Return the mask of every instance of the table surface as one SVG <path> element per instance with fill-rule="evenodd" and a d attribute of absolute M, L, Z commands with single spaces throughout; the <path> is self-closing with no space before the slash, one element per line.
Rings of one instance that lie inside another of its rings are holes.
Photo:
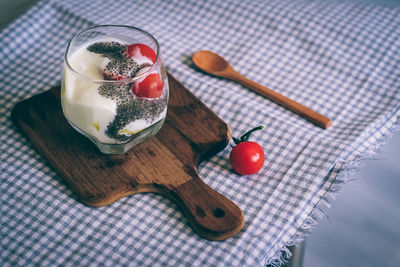
<path fill-rule="evenodd" d="M 36 1 L 17 0 L 19 1 L 4 1 L 0 3 L 1 16 L 0 27 L 3 28 L 15 18 L 29 9 L 29 7 Z M 200 90 L 196 91 L 196 93 L 200 95 L 201 98 L 206 99 L 211 96 L 206 93 L 204 93 Z M 38 158 L 34 152 L 30 152 L 29 157 L 33 158 L 35 160 L 39 159 Z M 184 83 L 192 85 L 190 78 L 184 78 Z M 175 214 L 172 216 L 179 222 L 181 222 L 182 218 L 178 216 L 177 218 Z M 240 262 L 241 259 L 237 259 L 229 262 L 233 264 Z M 212 185 L 218 188 L 223 188 L 223 185 L 219 184 L 214 184 Z M 209 175 L 210 171 L 205 166 L 206 170 L 204 173 L 205 175 Z M 147 223 L 143 222 L 143 223 L 146 227 L 150 227 L 150 228 L 145 231 L 151 230 L 151 226 L 148 225 Z M 260 256 L 261 255 L 256 256 L 252 255 L 252 257 L 258 258 L 258 260 L 262 258 L 266 259 L 265 258 Z M 236 123 L 232 123 L 242 130 L 246 127 L 241 127 Z M 286 245 L 290 244 L 289 240 L 285 241 L 281 244 Z M 214 106 L 217 110 L 220 114 L 224 115 L 223 111 L 219 111 L 217 106 Z M 282 249 L 281 253 L 285 253 L 285 247 L 282 247 Z M 171 207 L 167 205 L 166 209 L 170 211 Z M 248 265 L 250 261 L 244 261 L 242 262 Z M 118 250 L 118 245 L 117 245 L 113 248 Z M 261 142 L 265 141 L 263 139 L 259 139 L 260 143 Z M 102 242 L 101 239 L 96 239 L 94 239 L 99 241 L 97 242 Z M 222 259 L 217 257 L 220 261 L 221 262 L 223 262 Z M 5 253 L 9 252 L 11 250 L 6 250 Z M 185 232 L 189 231 L 185 228 L 184 232 Z M 272 253 L 268 255 L 272 258 Z M 234 133 L 240 132 L 239 129 Z M 77 225 L 78 230 L 81 226 Z M 125 255 L 123 253 L 119 255 L 121 256 Z M 239 255 L 238 257 L 242 256 L 243 257 L 245 256 L 243 255 Z M 226 168 L 225 164 L 222 168 Z M 57 182 L 57 178 L 53 181 Z M 14 251 L 18 251 L 18 249 L 14 249 Z M 14 262 L 18 262 L 18 261 L 14 259 Z M 214 101 L 218 101 L 216 100 L 212 100 L 211 103 Z M 81 207 L 77 209 L 80 210 L 82 209 Z M 79 211 L 75 211 L 78 212 L 75 214 L 79 214 Z M 279 217 L 274 218 L 279 220 Z M 54 231 L 58 231 L 55 229 L 51 230 Z M 30 251 L 29 248 L 25 251 Z M 146 247 L 141 249 L 146 250 Z M 400 89 L 396 87 L 394 87 L 398 90 Z M 233 242 L 239 241 L 237 240 L 235 241 L 230 241 Z M 262 264 L 260 261 L 257 263 Z M 174 70 L 179 73 L 179 68 L 178 71 Z M 150 202 L 146 202 L 147 200 L 145 201 L 147 204 Z M 166 218 L 169 220 L 172 218 Z M 9 257 L 10 260 L 13 257 Z M 118 262 L 118 260 L 117 260 L 113 262 Z M 254 262 L 258 262 L 255 259 Z M 101 216 L 105 216 L 103 215 L 98 215 Z M 90 228 L 87 230 L 90 231 Z M 256 100 L 260 101 L 260 99 Z M 161 205 L 165 205 L 164 203 Z M 329 206 L 328 204 L 325 206 Z M 106 213 L 109 211 L 105 211 Z M 119 215 L 115 215 L 113 216 L 117 216 Z M 43 207 L 39 208 L 42 209 Z M 126 211 L 126 208 L 125 210 L 122 211 Z M 184 77 L 184 75 L 181 76 Z M 202 78 L 204 78 L 203 75 Z M 193 84 L 196 85 L 196 83 Z M 251 242 L 248 243 L 251 244 Z M 7 255 L 10 256 L 10 254 Z M 228 119 L 230 118 L 229 116 Z M 308 211 L 303 211 L 306 212 Z M 82 215 L 77 215 L 80 216 Z M 86 220 L 85 223 L 86 225 Z"/>
<path fill-rule="evenodd" d="M 321 220 L 310 236 L 307 237 L 303 266 L 312 267 L 358 266 L 369 267 L 381 266 L 396 267 L 400 265 L 400 230 L 398 226 L 400 222 L 400 209 L 398 205 L 400 198 L 398 191 L 400 183 L 400 134 L 396 133 L 385 145 L 381 154 L 377 158 L 366 161 L 364 166 L 360 168 L 359 172 L 351 176 L 352 181 L 347 183 L 338 194 L 334 204 L 327 212 L 327 217 Z"/>

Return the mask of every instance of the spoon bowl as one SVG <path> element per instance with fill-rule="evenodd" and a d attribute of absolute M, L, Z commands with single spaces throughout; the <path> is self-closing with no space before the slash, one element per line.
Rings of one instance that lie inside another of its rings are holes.
<path fill-rule="evenodd" d="M 215 53 L 210 51 L 202 50 L 193 54 L 192 59 L 195 65 L 200 69 L 210 74 L 232 80 L 237 82 L 257 93 L 265 97 L 302 117 L 319 126 L 326 129 L 332 124 L 330 119 L 293 100 L 286 97 L 272 90 L 249 79 L 235 71 L 226 59 Z"/>
<path fill-rule="evenodd" d="M 215 53 L 210 51 L 203 50 L 195 53 L 192 57 L 192 59 L 195 65 L 202 70 L 211 74 L 215 75 L 220 74 L 230 67 L 229 63 L 222 57 L 219 55 Z"/>

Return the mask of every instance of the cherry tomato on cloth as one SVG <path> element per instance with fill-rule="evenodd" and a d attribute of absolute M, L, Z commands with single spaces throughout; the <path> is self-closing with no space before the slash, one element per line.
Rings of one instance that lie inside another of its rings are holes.
<path fill-rule="evenodd" d="M 259 126 L 251 130 L 241 137 L 240 139 L 234 138 L 233 139 L 236 145 L 232 150 L 229 157 L 232 168 L 238 173 L 244 175 L 248 175 L 253 174 L 259 171 L 262 167 L 264 163 L 265 158 L 265 154 L 263 149 L 258 143 L 254 142 L 248 140 L 252 132 L 259 130 L 263 128 L 263 126 Z"/>

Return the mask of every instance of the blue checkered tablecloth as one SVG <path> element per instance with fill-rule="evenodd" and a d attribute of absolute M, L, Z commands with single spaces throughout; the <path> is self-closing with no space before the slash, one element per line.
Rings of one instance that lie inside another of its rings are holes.
<path fill-rule="evenodd" d="M 0 231 L 1 235 L 0 265 L 82 266 L 91 265 L 120 266 L 263 266 L 269 264 L 279 265 L 288 253 L 287 246 L 295 244 L 309 232 L 344 182 L 349 172 L 364 158 L 372 155 L 399 124 L 400 106 L 400 8 L 331 1 L 292 1 L 288 0 L 222 1 L 68 1 L 46 0 L 41 1 L 0 33 Z M 265 147 L 266 161 L 262 170 L 253 176 L 239 176 L 231 170 L 228 159 L 230 147 L 199 165 L 199 174 L 207 184 L 233 201 L 245 212 L 245 226 L 238 235 L 225 241 L 215 242 L 204 240 L 196 234 L 175 204 L 159 195 L 148 193 L 126 197 L 107 207 L 93 208 L 82 205 L 63 182 L 10 121 L 10 111 L 17 102 L 43 91 L 58 83 L 61 77 L 63 54 L 68 40 L 78 31 L 96 24 L 124 24 L 137 26 L 150 32 L 159 40 L 167 69 L 229 125 L 235 137 L 256 126 L 264 125 L 266 129 L 254 133 L 252 139 Z M 279 106 L 233 82 L 209 76 L 196 70 L 191 61 L 191 55 L 198 50 L 212 50 L 224 56 L 241 73 L 331 118 L 334 124 L 327 130 L 320 129 Z"/>

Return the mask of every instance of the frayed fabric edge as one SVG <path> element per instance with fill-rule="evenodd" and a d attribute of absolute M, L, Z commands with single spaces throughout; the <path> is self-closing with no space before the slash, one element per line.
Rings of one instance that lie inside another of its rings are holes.
<path fill-rule="evenodd" d="M 264 266 L 278 267 L 288 263 L 293 253 L 289 249 L 289 247 L 296 246 L 303 242 L 308 235 L 310 234 L 312 229 L 317 225 L 319 221 L 325 217 L 328 217 L 325 211 L 332 206 L 332 204 L 343 185 L 355 179 L 350 178 L 355 175 L 364 164 L 366 160 L 375 159 L 379 159 L 379 157 L 385 144 L 395 133 L 400 132 L 400 117 L 398 117 L 396 122 L 384 133 L 375 142 L 372 147 L 356 156 L 355 159 L 345 162 L 339 163 L 339 167 L 334 166 L 333 168 L 338 170 L 332 175 L 336 175 L 329 189 L 316 205 L 313 210 L 296 233 L 273 257 L 266 260 Z"/>

